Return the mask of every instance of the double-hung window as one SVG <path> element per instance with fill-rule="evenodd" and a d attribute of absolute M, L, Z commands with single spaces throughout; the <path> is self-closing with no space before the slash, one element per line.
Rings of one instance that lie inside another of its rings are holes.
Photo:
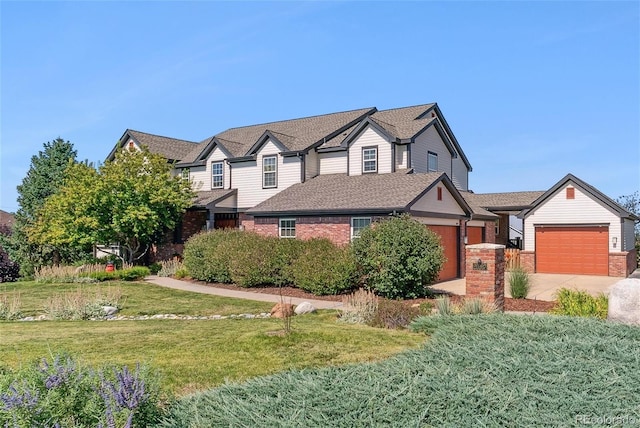
<path fill-rule="evenodd" d="M 428 159 L 427 168 L 428 172 L 437 172 L 438 170 L 438 156 L 436 153 L 428 151 Z"/>
<path fill-rule="evenodd" d="M 187 180 L 189 180 L 190 176 L 190 168 L 183 168 L 181 171 L 181 175 L 182 179 Z"/>
<path fill-rule="evenodd" d="M 279 219 L 279 234 L 280 238 L 296 238 L 296 220 L 293 218 Z"/>
<path fill-rule="evenodd" d="M 362 148 L 362 173 L 373 173 L 377 172 L 377 147 L 370 147 L 368 148 Z"/>
<path fill-rule="evenodd" d="M 371 217 L 351 217 L 351 240 L 359 237 L 363 229 L 367 227 L 371 224 Z"/>
<path fill-rule="evenodd" d="M 224 165 L 222 161 L 220 161 L 211 163 L 212 173 L 212 180 L 211 185 L 212 189 L 220 188 L 224 188 L 224 176 L 223 178 L 224 170 Z"/>
<path fill-rule="evenodd" d="M 263 157 L 263 188 L 273 188 L 277 187 L 277 155 L 272 155 Z"/>

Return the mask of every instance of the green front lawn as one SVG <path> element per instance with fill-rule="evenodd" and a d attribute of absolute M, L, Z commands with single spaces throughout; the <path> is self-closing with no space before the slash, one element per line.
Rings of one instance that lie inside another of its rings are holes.
<path fill-rule="evenodd" d="M 134 366 L 139 361 L 159 370 L 163 385 L 171 391 L 181 394 L 219 385 L 228 380 L 237 381 L 290 369 L 339 365 L 356 362 L 380 360 L 404 350 L 417 347 L 426 341 L 424 336 L 406 331 L 393 331 L 336 322 L 336 312 L 324 311 L 318 314 L 294 317 L 292 322 L 293 332 L 286 337 L 278 334 L 283 327 L 280 319 L 195 320 L 95 321 L 0 322 L 0 364 L 14 368 L 60 352 L 68 352 L 81 362 L 97 366 L 107 363 Z M 146 314 L 169 313 L 197 315 L 255 313 L 269 311 L 273 304 L 178 291 L 144 283 L 116 283 L 127 297 L 122 314 Z M 16 283 L 0 285 L 0 294 L 20 293 L 24 313 L 39 314 L 47 298 L 53 294 L 78 289 L 74 284 L 45 285 L 32 283 Z"/>
<path fill-rule="evenodd" d="M 143 282 L 132 282 L 111 281 L 97 284 L 40 284 L 33 282 L 0 283 L 0 295 L 7 295 L 10 301 L 17 293 L 21 303 L 21 311 L 25 316 L 42 314 L 48 299 L 58 294 L 76 291 L 80 289 L 88 293 L 93 293 L 98 289 L 104 291 L 110 288 L 119 288 L 122 293 L 123 308 L 120 313 L 124 315 L 180 314 L 197 315 L 222 315 L 269 312 L 273 305 L 272 303 L 235 299 L 170 289 Z"/>

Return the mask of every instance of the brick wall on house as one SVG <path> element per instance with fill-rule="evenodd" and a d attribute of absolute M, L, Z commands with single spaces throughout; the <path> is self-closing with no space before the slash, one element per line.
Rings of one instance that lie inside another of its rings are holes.
<path fill-rule="evenodd" d="M 149 262 L 156 262 L 173 259 L 177 254 L 181 256 L 184 250 L 184 243 L 192 236 L 206 228 L 207 211 L 186 211 L 183 215 L 180 233 L 176 234 L 176 230 L 168 231 L 165 233 L 161 244 L 153 245 L 150 250 L 149 257 Z"/>
<path fill-rule="evenodd" d="M 497 243 L 496 241 L 495 226 L 495 222 L 493 221 L 486 221 L 485 224 L 485 230 L 484 234 L 485 234 L 484 238 L 486 243 Z"/>
<path fill-rule="evenodd" d="M 259 217 L 254 219 L 254 227 L 253 231 L 261 235 L 266 236 L 279 237 L 279 218 L 267 218 Z M 297 232 L 297 223 L 296 225 L 296 234 Z"/>
<path fill-rule="evenodd" d="M 336 216 L 334 217 L 301 217 L 296 219 L 296 236 L 300 239 L 307 240 L 313 238 L 324 238 L 328 239 L 337 245 L 343 246 L 350 243 L 351 236 L 351 217 L 347 216 Z"/>
<path fill-rule="evenodd" d="M 524 250 L 520 252 L 520 264 L 523 269 L 530 273 L 535 273 L 535 252 L 531 251 L 524 251 Z"/>
<path fill-rule="evenodd" d="M 254 217 L 246 215 L 245 213 L 240 213 L 239 215 L 238 222 L 239 226 L 244 230 L 249 231 L 254 231 L 255 226 L 254 221 Z"/>
<path fill-rule="evenodd" d="M 466 247 L 466 258 L 469 262 L 466 266 L 466 291 L 465 293 L 467 297 L 480 297 L 496 305 L 499 311 L 504 309 L 505 262 L 503 245 L 485 243 L 481 244 L 470 245 Z"/>
<path fill-rule="evenodd" d="M 609 276 L 620 277 L 626 277 L 636 269 L 637 265 L 636 250 L 634 250 L 627 252 L 609 253 Z"/>

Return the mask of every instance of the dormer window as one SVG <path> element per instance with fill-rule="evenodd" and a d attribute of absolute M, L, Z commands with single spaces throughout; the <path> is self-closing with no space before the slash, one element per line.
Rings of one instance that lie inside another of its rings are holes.
<path fill-rule="evenodd" d="M 277 155 L 271 155 L 269 156 L 263 156 L 263 188 L 277 188 Z"/>
<path fill-rule="evenodd" d="M 377 172 L 377 147 L 362 148 L 362 173 L 373 173 Z"/>
<path fill-rule="evenodd" d="M 427 171 L 430 172 L 437 172 L 438 170 L 438 157 L 437 153 L 431 152 L 429 150 L 428 154 L 428 158 Z"/>
<path fill-rule="evenodd" d="M 224 175 L 223 161 L 215 162 L 211 163 L 212 171 L 212 183 L 211 185 L 212 189 L 220 188 L 224 188 L 224 180 L 223 173 Z"/>
<path fill-rule="evenodd" d="M 129 141 L 128 146 L 129 151 L 133 151 L 135 148 L 134 142 L 133 141 Z"/>
<path fill-rule="evenodd" d="M 181 175 L 182 179 L 187 180 L 189 180 L 190 176 L 190 168 L 183 168 L 181 171 Z"/>

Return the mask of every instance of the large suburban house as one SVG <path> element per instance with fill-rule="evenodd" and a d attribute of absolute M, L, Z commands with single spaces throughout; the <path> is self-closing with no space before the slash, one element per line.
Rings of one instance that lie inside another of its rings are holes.
<path fill-rule="evenodd" d="M 274 237 L 302 239 L 324 237 L 342 246 L 356 238 L 363 228 L 376 221 L 400 213 L 407 213 L 441 236 L 448 260 L 440 274 L 440 280 L 459 278 L 465 273 L 465 245 L 486 242 L 524 247 L 529 267 L 535 271 L 549 249 L 544 238 L 536 238 L 540 228 L 548 229 L 569 223 L 574 227 L 592 228 L 594 218 L 580 218 L 585 207 L 607 212 L 598 227 L 607 228 L 607 250 L 608 270 L 598 272 L 606 275 L 625 276 L 635 268 L 635 255 L 632 237 L 633 223 L 637 218 L 590 186 L 572 176 L 548 191 L 507 193 L 477 194 L 469 191 L 469 173 L 473 168 L 437 105 L 436 103 L 379 111 L 375 107 L 229 129 L 199 142 L 185 141 L 127 129 L 107 158 L 112 160 L 117 149 L 146 146 L 174 163 L 175 173 L 192 182 L 197 195 L 193 205 L 185 214 L 181 225 L 169 235 L 169 241 L 156 247 L 152 257 L 165 259 L 182 252 L 184 242 L 192 235 L 204 229 L 239 228 Z M 587 197 L 594 202 L 566 208 L 576 216 L 552 218 L 544 215 L 549 204 L 553 205 L 562 186 L 574 186 L 578 200 Z M 524 217 L 524 236 L 522 240 L 509 239 L 510 219 L 517 215 Z M 571 268 L 580 273 L 582 261 Z M 557 236 L 562 243 L 568 236 Z M 546 245 L 538 249 L 536 242 Z M 609 245 L 615 238 L 617 246 Z"/>

